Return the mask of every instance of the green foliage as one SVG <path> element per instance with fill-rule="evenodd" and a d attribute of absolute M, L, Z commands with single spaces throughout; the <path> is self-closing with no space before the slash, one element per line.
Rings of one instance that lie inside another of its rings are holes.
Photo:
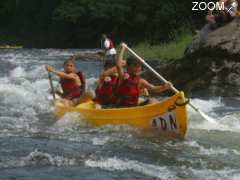
<path fill-rule="evenodd" d="M 99 47 L 100 35 L 104 32 L 110 35 L 116 43 L 124 41 L 134 44 L 142 42 L 149 42 L 150 46 L 168 42 L 174 39 L 174 34 L 181 31 L 180 27 L 190 27 L 194 24 L 200 22 L 194 15 L 191 9 L 192 4 L 190 0 L 139 0 L 136 1 L 130 0 L 50 0 L 32 1 L 34 0 L 0 0 L 0 19 L 3 23 L 0 33 L 7 33 L 12 35 L 13 37 L 17 36 L 22 41 L 23 45 L 38 47 L 86 47 Z"/>
<path fill-rule="evenodd" d="M 149 60 L 154 60 L 159 59 L 164 60 L 175 59 L 179 59 L 183 57 L 184 55 L 184 51 L 186 48 L 190 43 L 192 39 L 192 36 L 188 33 L 184 33 L 180 35 L 179 35 L 176 39 L 169 42 L 151 46 L 148 42 L 142 43 L 139 44 L 132 48 L 138 53 L 138 54 L 145 58 Z"/>
<path fill-rule="evenodd" d="M 87 9 L 86 8 L 84 2 L 76 1 L 71 1 L 63 0 L 59 7 L 58 8 L 54 10 L 54 14 L 55 20 L 60 21 L 64 21 L 74 23 L 78 22 L 84 14 L 86 14 Z"/>

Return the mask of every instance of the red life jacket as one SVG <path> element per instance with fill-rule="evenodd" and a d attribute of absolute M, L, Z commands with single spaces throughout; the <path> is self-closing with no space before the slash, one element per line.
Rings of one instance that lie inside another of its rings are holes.
<path fill-rule="evenodd" d="M 81 96 L 83 92 L 79 86 L 77 85 L 76 84 L 74 80 L 69 79 L 65 79 L 61 78 L 60 81 L 61 86 L 63 91 L 63 96 L 61 97 L 66 99 L 73 100 L 71 99 L 76 98 Z M 82 84 L 82 81 L 80 77 L 78 78 L 80 78 Z M 79 76 L 79 74 L 77 75 Z M 81 74 L 82 76 L 82 73 Z"/>
<path fill-rule="evenodd" d="M 85 92 L 86 86 L 86 82 L 84 74 L 80 71 L 76 73 L 79 77 L 81 82 L 81 87 L 80 88 L 82 92 Z"/>
<path fill-rule="evenodd" d="M 139 92 L 139 88 L 138 86 L 140 78 L 139 76 L 129 76 L 129 78 L 122 81 L 120 85 L 118 87 L 116 91 L 117 97 L 117 104 L 120 106 L 128 106 L 126 107 L 137 106 L 138 104 Z"/>
<path fill-rule="evenodd" d="M 117 101 L 116 100 L 115 92 L 117 80 L 117 76 L 112 76 L 114 75 L 110 76 L 111 77 L 111 81 L 107 82 L 105 80 L 101 87 L 98 86 L 95 91 L 96 95 L 96 97 L 95 102 L 96 100 L 99 104 L 106 105 L 113 104 Z"/>

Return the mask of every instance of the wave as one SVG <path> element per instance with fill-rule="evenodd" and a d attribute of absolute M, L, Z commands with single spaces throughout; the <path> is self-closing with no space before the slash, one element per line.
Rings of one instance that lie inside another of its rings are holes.
<path fill-rule="evenodd" d="M 102 158 L 99 160 L 93 160 L 91 159 L 85 160 L 85 164 L 87 167 L 105 169 L 103 170 L 112 171 L 133 171 L 133 172 L 145 175 L 156 178 L 163 179 L 188 179 L 189 177 L 197 179 L 239 179 L 240 175 L 240 170 L 238 169 L 233 169 L 225 167 L 225 168 L 220 169 L 198 168 L 183 166 L 163 166 L 148 164 L 133 160 L 124 159 L 120 159 L 116 157 L 112 157 L 114 158 Z"/>
<path fill-rule="evenodd" d="M 210 122 L 205 119 L 197 112 L 190 108 L 188 108 L 189 116 L 189 120 L 190 128 L 193 129 L 217 130 L 224 131 L 240 132 L 240 109 L 229 106 L 228 107 L 222 102 L 222 98 L 216 98 L 208 100 L 196 99 L 191 99 L 192 103 L 206 114 L 212 118 L 217 122 L 216 124 Z M 222 113 L 218 113 L 218 109 L 220 109 Z M 231 113 L 227 112 L 231 110 Z"/>
<path fill-rule="evenodd" d="M 184 144 L 191 148 L 195 148 L 198 149 L 198 154 L 201 155 L 211 156 L 214 155 L 216 156 L 221 155 L 235 155 L 240 156 L 240 151 L 239 151 L 235 149 L 231 149 L 219 147 L 211 147 L 207 148 L 195 141 L 186 141 L 182 144 Z"/>
<path fill-rule="evenodd" d="M 79 164 L 76 159 L 72 158 L 69 158 L 61 156 L 56 155 L 52 155 L 48 153 L 42 152 L 36 149 L 34 151 L 29 153 L 27 156 L 20 158 L 17 160 L 7 160 L 3 162 L 0 162 L 0 168 L 15 168 L 19 167 L 36 166 L 72 166 L 78 164 Z"/>
<path fill-rule="evenodd" d="M 122 160 L 118 158 L 114 157 L 115 158 L 111 158 L 96 160 L 92 160 L 90 159 L 85 161 L 85 165 L 89 167 L 95 168 L 99 168 L 104 169 L 110 171 L 127 171 L 131 170 L 137 173 L 140 173 L 146 175 L 163 179 L 172 179 L 175 177 L 174 173 L 167 169 L 169 168 L 165 167 L 162 167 L 154 165 L 142 163 L 137 161 L 125 159 L 126 160 Z"/>

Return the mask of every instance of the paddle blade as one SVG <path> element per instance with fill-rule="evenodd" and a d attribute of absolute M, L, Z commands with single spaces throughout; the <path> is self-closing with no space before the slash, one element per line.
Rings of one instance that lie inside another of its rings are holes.
<path fill-rule="evenodd" d="M 210 122 L 216 124 L 218 124 L 216 120 L 211 117 L 210 117 L 204 113 L 200 110 L 198 109 L 199 114 L 205 119 Z"/>
<path fill-rule="evenodd" d="M 55 92 L 53 84 L 52 77 L 50 72 L 48 72 L 48 76 L 51 90 L 53 97 L 54 101 L 56 99 Z"/>

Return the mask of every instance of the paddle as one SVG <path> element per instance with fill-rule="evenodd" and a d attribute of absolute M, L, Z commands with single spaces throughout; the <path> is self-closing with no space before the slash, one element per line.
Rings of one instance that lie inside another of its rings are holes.
<path fill-rule="evenodd" d="M 54 101 L 56 99 L 54 87 L 53 85 L 51 73 L 48 71 L 48 76 L 51 90 L 53 97 Z"/>
<path fill-rule="evenodd" d="M 131 49 L 125 44 L 124 43 L 125 48 L 130 52 L 145 66 L 162 81 L 165 83 L 169 82 L 163 77 L 148 64 L 147 65 L 146 61 L 139 56 Z M 203 117 L 203 118 L 212 123 L 216 123 L 217 125 L 217 122 L 215 120 L 204 113 L 199 109 L 193 105 L 194 104 L 189 103 L 190 107 L 191 107 Z M 171 86 L 171 90 L 176 93 L 180 92 L 173 86 Z"/>

